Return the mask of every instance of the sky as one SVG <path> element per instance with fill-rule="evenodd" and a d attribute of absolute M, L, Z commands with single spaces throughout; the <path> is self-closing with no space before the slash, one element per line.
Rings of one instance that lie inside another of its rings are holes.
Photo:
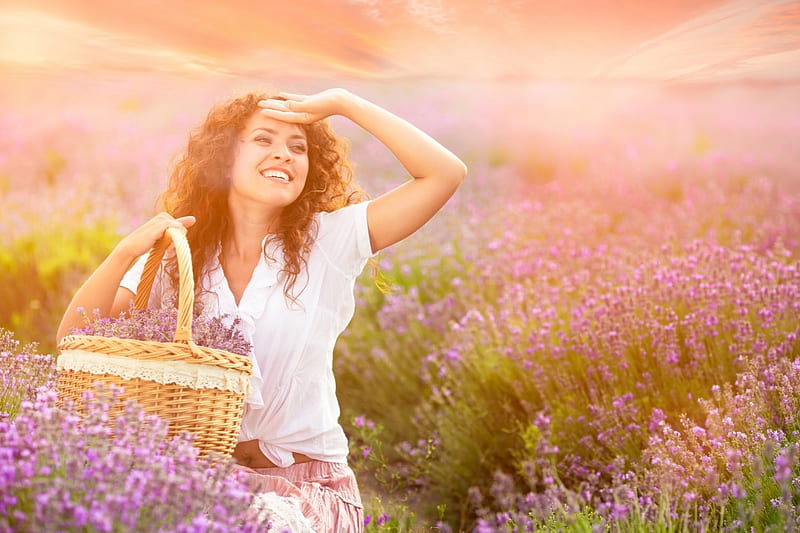
<path fill-rule="evenodd" d="M 14 3 L 0 0 L 0 72 L 139 72 L 156 71 L 203 75 L 246 76 L 351 77 L 369 79 L 416 78 L 603 80 L 623 79 L 709 81 L 745 79 L 795 81 L 800 77 L 800 1 L 706 0 L 305 0 L 282 1 L 264 0 L 32 0 Z"/>

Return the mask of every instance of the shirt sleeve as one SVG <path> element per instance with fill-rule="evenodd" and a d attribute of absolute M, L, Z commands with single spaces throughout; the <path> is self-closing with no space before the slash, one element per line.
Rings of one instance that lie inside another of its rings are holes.
<path fill-rule="evenodd" d="M 145 264 L 147 260 L 148 254 L 144 254 L 137 260 L 124 276 L 120 284 L 120 286 L 128 289 L 135 294 L 137 293 L 138 285 L 142 276 Z"/>
<path fill-rule="evenodd" d="M 319 228 L 317 238 L 317 244 L 334 266 L 349 275 L 356 276 L 361 273 L 368 259 L 376 255 L 371 248 L 367 218 L 367 208 L 369 201 L 348 206 L 329 213 L 319 213 Z"/>
<path fill-rule="evenodd" d="M 138 288 L 149 254 L 149 252 L 140 257 L 133 265 L 123 277 L 120 283 L 120 287 L 126 288 L 136 295 Z M 148 300 L 148 307 L 162 307 L 170 302 L 168 299 L 172 293 L 169 289 L 165 291 L 163 283 L 163 267 L 156 274 L 150 293 Z"/>

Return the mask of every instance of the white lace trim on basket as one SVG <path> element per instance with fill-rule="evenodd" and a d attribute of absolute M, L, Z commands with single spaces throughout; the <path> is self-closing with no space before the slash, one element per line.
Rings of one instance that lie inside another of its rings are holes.
<path fill-rule="evenodd" d="M 164 384 L 174 384 L 195 389 L 217 389 L 247 395 L 250 391 L 250 379 L 247 374 L 236 370 L 219 368 L 214 366 L 173 361 L 142 360 L 81 350 L 63 350 L 57 359 L 57 367 L 59 371 L 64 370 L 85 372 L 97 375 L 112 375 L 127 379 L 142 379 Z"/>

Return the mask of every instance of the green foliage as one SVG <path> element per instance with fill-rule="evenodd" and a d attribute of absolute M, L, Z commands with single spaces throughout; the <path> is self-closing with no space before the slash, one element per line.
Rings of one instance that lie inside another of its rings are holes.
<path fill-rule="evenodd" d="M 73 225 L 59 225 L 36 229 L 26 235 L 16 239 L 0 250 L 0 326 L 15 332 L 23 342 L 37 341 L 42 351 L 51 353 L 55 352 L 55 340 L 56 328 L 73 293 L 111 250 L 119 238 L 114 221 L 102 220 L 87 226 L 78 221 Z"/>
<path fill-rule="evenodd" d="M 596 531 L 604 531 L 604 529 L 594 527 L 598 525 L 599 519 L 591 508 L 577 513 L 566 515 L 553 515 L 543 522 L 537 525 L 535 531 L 542 533 L 558 533 L 562 532 L 579 533 L 593 533 Z"/>
<path fill-rule="evenodd" d="M 738 531 L 778 532 L 783 531 L 793 531 L 800 526 L 800 444 L 796 433 L 793 442 L 782 445 L 768 440 L 761 453 L 754 458 L 751 466 L 744 474 L 741 484 L 742 495 L 729 504 L 728 514 L 734 517 L 730 524 Z"/>
<path fill-rule="evenodd" d="M 520 380 L 519 368 L 509 358 L 489 348 L 477 353 L 465 354 L 458 367 L 448 369 L 429 400 L 422 409 L 424 426 L 438 441 L 438 447 L 430 460 L 424 462 L 429 483 L 428 489 L 434 496 L 433 501 L 448 503 L 448 522 L 464 524 L 464 519 L 472 516 L 468 495 L 470 487 L 483 485 L 498 470 L 513 472 L 518 470 L 517 460 L 526 444 L 520 430 L 520 422 L 534 419 L 534 409 L 542 407 L 536 391 L 529 380 Z"/>
<path fill-rule="evenodd" d="M 416 520 L 415 514 L 406 507 L 402 505 L 397 505 L 390 502 L 384 502 L 380 497 L 374 497 L 365 503 L 365 507 L 364 511 L 366 524 L 365 529 L 365 533 L 419 533 L 436 531 L 432 529 L 415 526 Z"/>

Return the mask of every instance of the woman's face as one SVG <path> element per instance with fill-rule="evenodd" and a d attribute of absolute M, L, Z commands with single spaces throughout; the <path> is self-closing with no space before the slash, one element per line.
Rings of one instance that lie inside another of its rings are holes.
<path fill-rule="evenodd" d="M 232 202 L 241 202 L 262 204 L 267 207 L 281 210 L 296 200 L 300 195 L 305 185 L 309 168 L 307 139 L 304 131 L 300 125 L 275 120 L 256 112 L 249 119 L 240 133 L 235 150 L 229 197 L 229 205 L 241 205 Z"/>

